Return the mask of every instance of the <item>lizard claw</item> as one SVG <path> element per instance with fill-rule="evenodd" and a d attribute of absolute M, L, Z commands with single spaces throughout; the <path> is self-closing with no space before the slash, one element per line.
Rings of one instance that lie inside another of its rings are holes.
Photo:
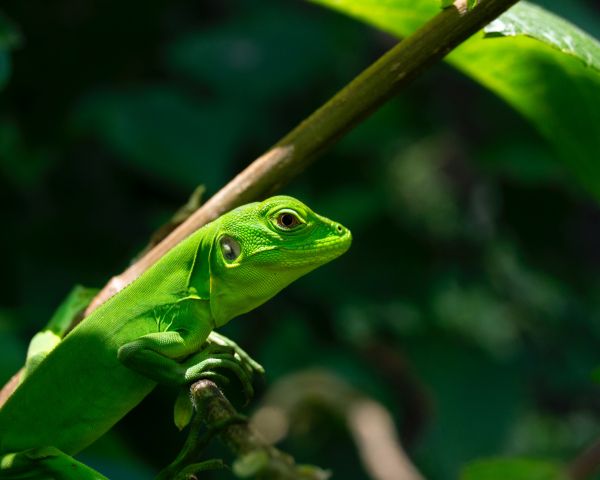
<path fill-rule="evenodd" d="M 250 374 L 258 373 L 259 374 L 264 375 L 265 371 L 263 367 L 250 356 L 247 352 L 237 345 L 237 343 L 227 337 L 216 332 L 212 331 L 207 339 L 207 343 L 210 345 L 217 345 L 223 347 L 227 347 L 233 350 L 238 361 L 248 370 Z"/>
<path fill-rule="evenodd" d="M 251 382 L 251 373 L 240 364 L 235 354 L 229 353 L 215 353 L 215 349 L 210 348 L 201 351 L 186 361 L 184 365 L 185 371 L 184 377 L 186 382 L 192 382 L 204 378 L 217 380 L 217 384 L 224 377 L 213 370 L 218 369 L 226 369 L 232 372 L 238 378 L 242 385 L 246 402 L 253 396 L 254 391 Z"/>

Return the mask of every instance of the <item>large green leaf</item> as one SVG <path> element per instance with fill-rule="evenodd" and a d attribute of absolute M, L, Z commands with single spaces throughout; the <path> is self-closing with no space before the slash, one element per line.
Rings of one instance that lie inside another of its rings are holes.
<path fill-rule="evenodd" d="M 461 476 L 461 480 L 561 480 L 566 480 L 567 477 L 561 467 L 555 463 L 536 459 L 516 458 L 507 458 L 505 459 L 498 459 L 482 460 L 474 462 L 467 466 L 463 471 Z"/>
<path fill-rule="evenodd" d="M 457 48 L 447 58 L 448 62 L 500 96 L 531 121 L 556 149 L 563 162 L 596 197 L 600 199 L 600 163 L 596 158 L 600 149 L 600 45 L 595 39 L 563 19 L 541 8 L 526 2 L 521 2 Z M 334 8 L 400 37 L 409 35 L 438 11 L 439 2 L 431 0 L 312 0 L 318 3 Z"/>

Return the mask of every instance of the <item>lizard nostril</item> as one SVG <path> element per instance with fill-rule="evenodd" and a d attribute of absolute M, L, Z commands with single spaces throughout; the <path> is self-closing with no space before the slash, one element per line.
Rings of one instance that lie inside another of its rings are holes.
<path fill-rule="evenodd" d="M 341 234 L 342 232 L 343 234 L 343 227 L 339 224 L 336 225 L 337 232 Z"/>

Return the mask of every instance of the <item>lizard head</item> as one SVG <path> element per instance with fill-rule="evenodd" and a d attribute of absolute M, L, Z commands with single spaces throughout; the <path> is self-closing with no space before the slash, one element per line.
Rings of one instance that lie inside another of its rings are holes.
<path fill-rule="evenodd" d="M 299 277 L 343 254 L 350 246 L 352 237 L 350 231 L 340 224 L 317 214 L 300 201 L 288 196 L 276 196 L 259 203 L 253 203 L 237 208 L 219 218 L 210 256 L 210 294 L 211 310 L 217 326 L 222 325 L 234 317 L 249 311 L 268 300 Z"/>

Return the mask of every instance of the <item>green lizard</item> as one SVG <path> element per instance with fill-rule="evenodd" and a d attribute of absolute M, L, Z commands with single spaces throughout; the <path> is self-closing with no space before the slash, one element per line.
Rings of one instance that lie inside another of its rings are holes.
<path fill-rule="evenodd" d="M 250 389 L 249 368 L 240 359 L 241 350 L 233 351 L 229 342 L 212 331 L 235 317 L 256 308 L 299 277 L 344 253 L 350 246 L 351 234 L 345 227 L 316 214 L 296 199 L 277 195 L 260 203 L 253 203 L 237 208 L 198 230 L 175 247 L 136 280 L 98 308 L 59 342 L 55 333 L 44 332 L 30 351 L 25 378 L 0 410 L 0 479 L 39 478 L 70 479 L 100 479 L 104 477 L 71 457 L 100 437 L 146 396 L 158 384 L 184 385 L 200 378 L 223 378 L 214 370 L 223 368 L 231 371 Z"/>

